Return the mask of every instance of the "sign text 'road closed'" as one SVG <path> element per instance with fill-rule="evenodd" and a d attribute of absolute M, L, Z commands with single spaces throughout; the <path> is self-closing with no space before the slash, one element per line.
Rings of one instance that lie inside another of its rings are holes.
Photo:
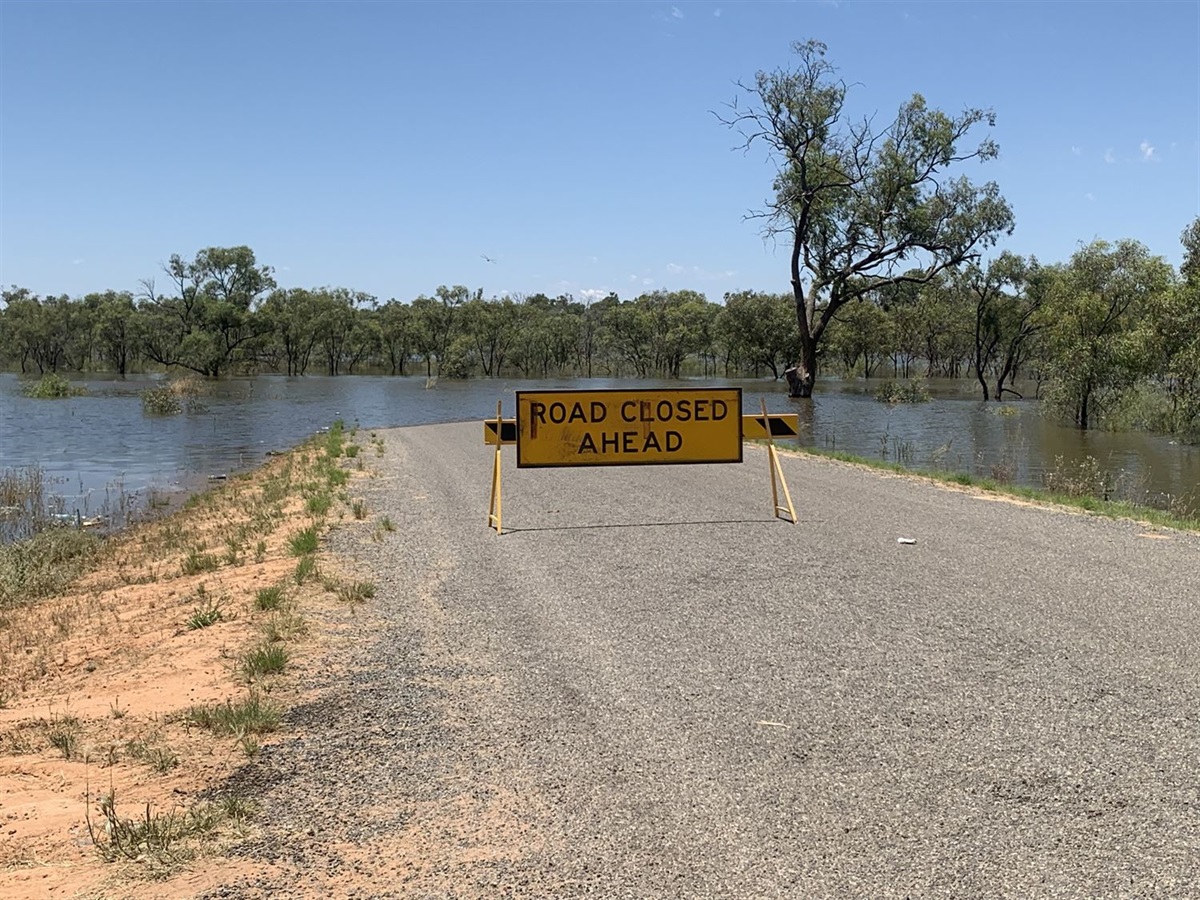
<path fill-rule="evenodd" d="M 517 391 L 517 459 L 519 467 L 585 466 L 696 463 L 734 463 L 742 461 L 741 390 L 729 388 L 701 388 L 693 389 L 565 391 Z"/>

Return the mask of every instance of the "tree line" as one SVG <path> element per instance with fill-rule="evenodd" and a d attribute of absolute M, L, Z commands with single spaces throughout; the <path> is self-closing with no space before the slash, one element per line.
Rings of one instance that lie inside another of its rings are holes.
<path fill-rule="evenodd" d="M 694 291 L 652 291 L 624 301 L 615 294 L 590 302 L 538 294 L 487 298 L 462 286 L 444 287 L 408 302 L 379 299 L 348 288 L 280 288 L 249 247 L 207 248 L 189 260 L 174 255 L 164 268 L 170 286 L 146 279 L 137 292 L 110 290 L 79 297 L 35 295 L 22 287 L 5 290 L 0 315 L 0 364 L 25 373 L 188 370 L 209 377 L 231 374 L 418 374 L 457 378 L 475 376 L 584 377 L 782 376 L 801 351 L 794 295 L 744 291 L 727 293 L 719 304 Z M 1083 245 L 1068 261 L 1049 265 L 1004 252 L 985 265 L 970 262 L 922 283 L 901 281 L 867 293 L 836 311 L 819 348 L 823 369 L 850 376 L 973 378 L 985 400 L 1020 396 L 1027 386 L 1082 429 L 1099 424 L 1133 394 L 1152 398 L 1153 416 L 1136 424 L 1182 433 L 1200 432 L 1200 222 L 1199 218 L 1183 234 L 1185 257 L 1180 271 L 1133 240 Z"/>
<path fill-rule="evenodd" d="M 174 255 L 164 268 L 171 286 L 143 280 L 138 291 L 109 290 L 72 298 L 65 295 L 41 297 L 19 286 L 3 291 L 0 312 L 0 366 L 30 374 L 186 370 L 211 378 L 231 374 L 420 374 L 456 378 L 483 376 L 682 377 L 686 375 L 781 375 L 794 348 L 791 316 L 784 298 L 753 292 L 731 293 L 721 305 L 694 291 L 654 291 L 624 302 L 615 293 L 594 302 L 536 294 L 485 298 L 480 290 L 444 286 L 408 302 L 386 300 L 344 287 L 280 288 L 249 247 L 203 249 L 190 261 Z"/>

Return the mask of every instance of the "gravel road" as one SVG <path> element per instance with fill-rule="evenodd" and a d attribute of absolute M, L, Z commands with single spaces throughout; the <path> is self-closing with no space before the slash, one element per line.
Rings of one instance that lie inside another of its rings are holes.
<path fill-rule="evenodd" d="M 383 430 L 387 450 L 364 492 L 372 512 L 389 515 L 398 529 L 376 544 L 362 523 L 335 532 L 330 544 L 351 570 L 378 583 L 378 597 L 347 626 L 344 658 L 327 660 L 317 699 L 290 714 L 298 735 L 266 751 L 233 787 L 264 796 L 266 833 L 242 852 L 267 867 L 208 896 L 735 898 L 886 897 L 1200 897 L 1200 536 L 1005 502 L 811 457 L 783 459 L 801 525 L 772 519 L 765 452 L 748 446 L 744 465 L 521 471 L 505 450 L 503 537 L 484 526 L 491 464 L 478 423 Z"/>

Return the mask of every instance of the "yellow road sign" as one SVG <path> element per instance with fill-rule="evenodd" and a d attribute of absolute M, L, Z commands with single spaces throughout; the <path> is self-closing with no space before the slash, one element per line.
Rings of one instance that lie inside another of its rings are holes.
<path fill-rule="evenodd" d="M 692 389 L 566 391 L 517 391 L 517 462 L 519 467 L 541 467 L 703 463 L 734 463 L 742 461 L 741 390 L 732 388 L 700 388 Z"/>
<path fill-rule="evenodd" d="M 761 415 L 743 415 L 742 420 L 742 431 L 744 440 L 765 440 L 769 436 L 775 438 L 791 438 L 798 437 L 799 427 L 799 419 L 798 414 L 770 414 L 765 416 Z"/>

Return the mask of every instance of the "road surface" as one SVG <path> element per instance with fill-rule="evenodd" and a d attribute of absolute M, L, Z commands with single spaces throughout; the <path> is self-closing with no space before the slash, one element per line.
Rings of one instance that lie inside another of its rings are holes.
<path fill-rule="evenodd" d="M 505 449 L 503 537 L 485 527 L 492 458 L 475 423 L 384 430 L 387 451 L 365 489 L 369 509 L 397 526 L 376 542 L 367 523 L 342 529 L 331 542 L 350 570 L 376 581 L 378 597 L 361 613 L 345 659 L 330 661 L 319 699 L 293 712 L 298 736 L 270 749 L 244 778 L 264 794 L 268 833 L 245 852 L 269 869 L 211 896 L 580 897 L 1200 897 L 1200 536 L 993 499 L 823 459 L 783 458 L 801 524 L 773 519 L 765 452 L 749 445 L 742 465 L 520 471 Z"/>

